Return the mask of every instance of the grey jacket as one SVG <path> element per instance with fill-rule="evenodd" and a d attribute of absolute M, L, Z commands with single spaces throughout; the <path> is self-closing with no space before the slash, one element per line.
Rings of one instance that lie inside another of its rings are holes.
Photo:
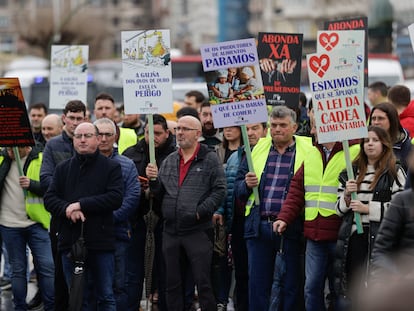
<path fill-rule="evenodd" d="M 150 182 L 151 191 L 155 193 L 155 199 L 162 201 L 162 212 L 164 220 L 164 230 L 169 233 L 180 235 L 196 231 L 201 231 L 212 228 L 212 215 L 223 202 L 226 194 L 226 182 L 222 165 L 219 161 L 217 155 L 213 150 L 209 150 L 207 146 L 200 144 L 200 149 L 194 160 L 191 164 L 187 174 L 180 188 L 179 185 L 179 170 L 180 156 L 177 150 L 167 157 L 162 164 L 159 170 L 158 178 L 154 181 Z M 199 217 L 197 220 L 197 213 Z"/>

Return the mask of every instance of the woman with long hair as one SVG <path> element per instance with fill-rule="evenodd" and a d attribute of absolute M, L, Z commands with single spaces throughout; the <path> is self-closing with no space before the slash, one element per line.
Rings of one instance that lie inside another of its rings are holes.
<path fill-rule="evenodd" d="M 372 247 L 381 221 L 390 203 L 392 197 L 398 192 L 402 191 L 405 183 L 406 177 L 404 170 L 397 163 L 390 136 L 386 130 L 380 127 L 370 126 L 368 130 L 368 137 L 362 140 L 360 153 L 353 162 L 353 170 L 355 179 L 349 179 L 345 170 L 339 177 L 338 199 L 336 209 L 338 215 L 344 218 L 338 234 L 337 251 L 337 257 L 335 263 L 335 285 L 339 298 L 349 297 L 351 287 L 358 292 L 365 283 L 369 268 Z M 359 212 L 362 224 L 363 233 L 357 233 L 354 214 Z M 342 306 L 338 310 L 350 310 L 350 304 L 346 307 Z M 355 200 L 350 196 L 354 191 L 357 195 Z M 351 301 L 346 298 L 347 303 Z"/>
<path fill-rule="evenodd" d="M 377 126 L 383 128 L 389 133 L 393 147 L 393 150 L 398 162 L 403 168 L 406 173 L 407 171 L 407 158 L 411 149 L 411 140 L 408 132 L 401 125 L 397 110 L 394 105 L 387 102 L 378 104 L 374 107 L 371 112 L 369 121 L 369 125 Z"/>

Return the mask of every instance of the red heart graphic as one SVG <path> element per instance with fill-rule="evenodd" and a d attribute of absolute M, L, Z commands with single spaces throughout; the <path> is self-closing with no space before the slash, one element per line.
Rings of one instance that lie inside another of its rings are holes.
<path fill-rule="evenodd" d="M 312 71 L 316 73 L 318 76 L 322 78 L 328 69 L 330 64 L 330 59 L 328 55 L 327 54 L 323 54 L 319 57 L 315 56 L 312 56 L 309 60 L 309 65 Z"/>
<path fill-rule="evenodd" d="M 323 48 L 324 47 L 327 51 L 330 51 L 338 44 L 339 40 L 339 35 L 336 33 L 330 33 L 332 34 L 325 33 L 321 33 L 319 37 L 319 42 Z"/>

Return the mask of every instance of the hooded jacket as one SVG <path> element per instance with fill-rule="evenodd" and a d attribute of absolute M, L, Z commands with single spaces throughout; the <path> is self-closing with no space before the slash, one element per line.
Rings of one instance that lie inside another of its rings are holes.
<path fill-rule="evenodd" d="M 402 112 L 399 116 L 401 125 L 404 128 L 409 132 L 410 138 L 414 138 L 414 100 L 412 100 L 409 104 Z"/>

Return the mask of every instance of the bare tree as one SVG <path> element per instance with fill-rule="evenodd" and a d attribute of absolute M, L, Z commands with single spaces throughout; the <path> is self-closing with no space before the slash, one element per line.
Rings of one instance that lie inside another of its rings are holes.
<path fill-rule="evenodd" d="M 27 10 L 21 10 L 16 17 L 16 22 L 20 43 L 27 52 L 48 58 L 50 57 L 51 45 L 89 45 L 89 59 L 99 58 L 103 43 L 107 37 L 111 35 L 105 28 L 105 18 L 90 17 L 91 10 L 84 10 L 79 8 L 64 13 L 59 20 L 59 24 L 57 28 L 54 21 L 53 9 L 49 7 L 41 10 L 37 10 L 35 16 Z"/>

